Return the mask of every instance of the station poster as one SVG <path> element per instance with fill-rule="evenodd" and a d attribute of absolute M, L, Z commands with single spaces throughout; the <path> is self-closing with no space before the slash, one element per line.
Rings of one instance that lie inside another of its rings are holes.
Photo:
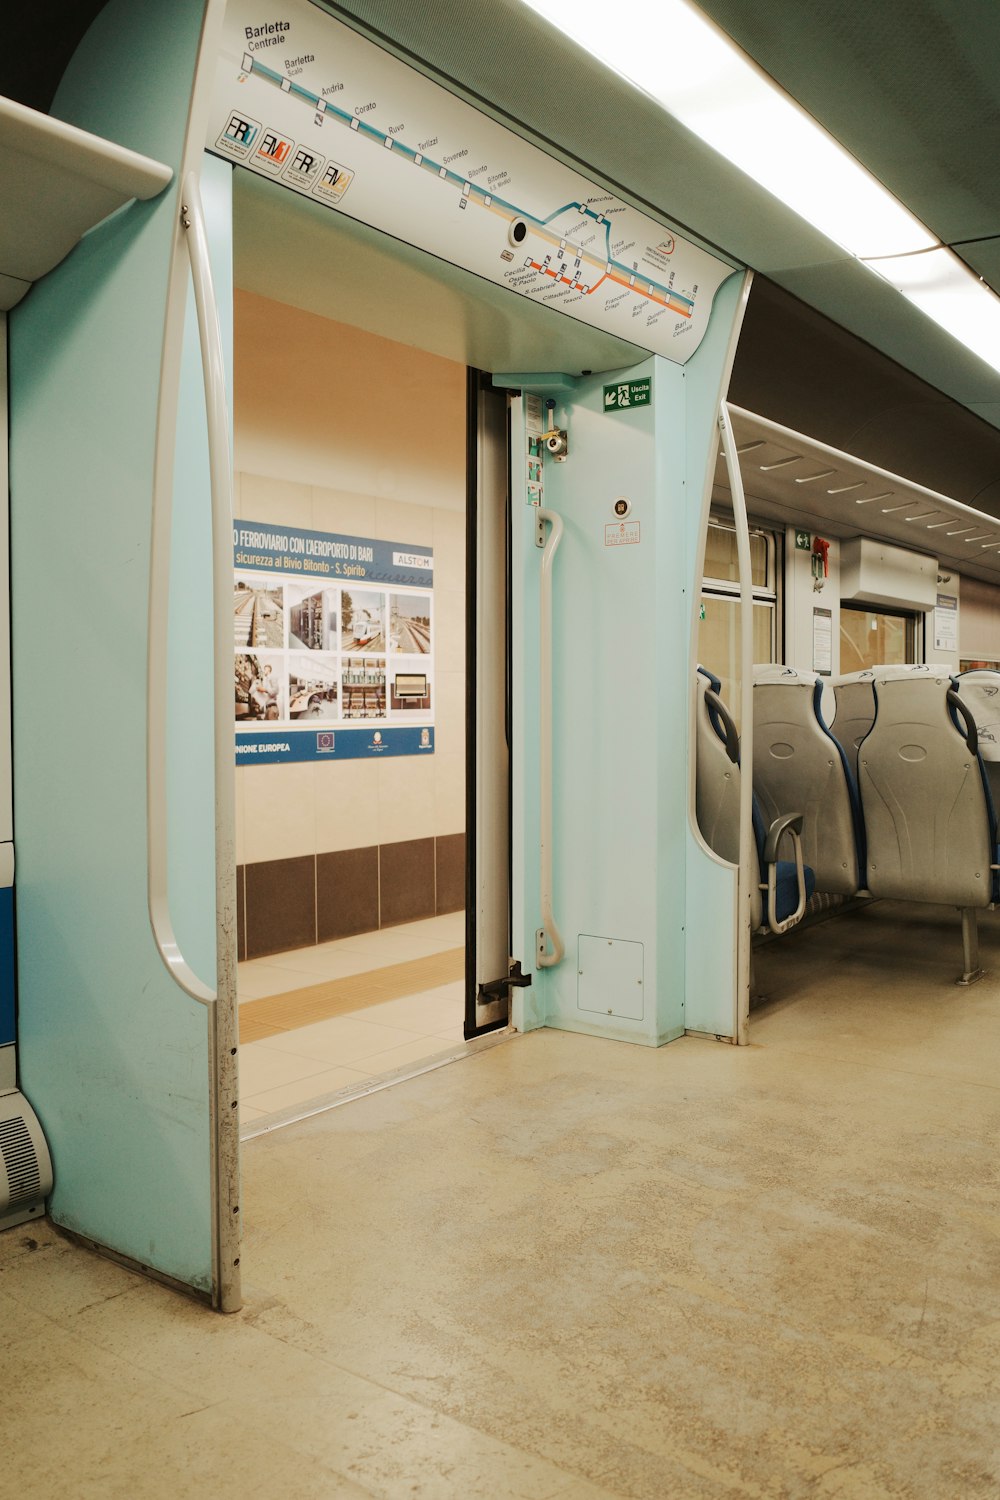
<path fill-rule="evenodd" d="M 239 520 L 234 523 L 234 693 L 237 766 L 434 753 L 433 551 L 423 546 Z"/>

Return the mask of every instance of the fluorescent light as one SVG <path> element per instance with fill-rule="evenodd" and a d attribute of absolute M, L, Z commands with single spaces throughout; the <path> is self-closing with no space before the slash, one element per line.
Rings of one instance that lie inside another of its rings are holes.
<path fill-rule="evenodd" d="M 606 0 L 575 0 L 557 7 L 553 0 L 523 0 L 531 8 L 656 101 L 697 136 L 835 242 L 859 258 L 898 255 L 932 247 L 940 242 L 887 190 L 707 18 L 685 0 L 663 0 L 644 8 L 639 29 L 610 13 Z"/>
<path fill-rule="evenodd" d="M 950 250 L 941 247 L 916 254 L 869 260 L 869 266 L 905 297 L 994 369 L 1000 371 L 1000 299 Z"/>

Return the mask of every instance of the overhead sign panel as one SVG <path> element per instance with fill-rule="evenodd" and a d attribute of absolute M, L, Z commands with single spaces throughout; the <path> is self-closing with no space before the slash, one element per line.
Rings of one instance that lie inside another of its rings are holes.
<path fill-rule="evenodd" d="M 732 268 L 582 177 L 305 0 L 268 5 L 258 0 L 229 0 L 207 139 L 208 149 L 240 166 L 525 297 L 681 364 L 697 349 L 708 325 L 713 297 Z"/>

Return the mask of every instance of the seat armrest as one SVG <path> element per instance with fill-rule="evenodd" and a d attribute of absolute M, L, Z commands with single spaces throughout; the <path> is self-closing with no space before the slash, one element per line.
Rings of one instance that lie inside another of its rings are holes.
<path fill-rule="evenodd" d="M 771 824 L 766 837 L 763 852 L 763 861 L 765 865 L 772 865 L 777 861 L 780 842 L 783 836 L 790 832 L 801 836 L 803 817 L 802 813 L 791 813 L 780 816 Z"/>

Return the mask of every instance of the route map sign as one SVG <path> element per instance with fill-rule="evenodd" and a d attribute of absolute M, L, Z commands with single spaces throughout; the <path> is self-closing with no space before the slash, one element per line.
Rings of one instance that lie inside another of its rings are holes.
<path fill-rule="evenodd" d="M 237 519 L 234 523 L 234 693 L 237 766 L 434 753 L 433 554 L 429 548 Z"/>
<path fill-rule="evenodd" d="M 715 293 L 733 269 L 544 153 L 305 0 L 229 0 L 206 143 L 214 154 L 534 301 L 682 364 L 695 352 L 707 328 Z"/>

